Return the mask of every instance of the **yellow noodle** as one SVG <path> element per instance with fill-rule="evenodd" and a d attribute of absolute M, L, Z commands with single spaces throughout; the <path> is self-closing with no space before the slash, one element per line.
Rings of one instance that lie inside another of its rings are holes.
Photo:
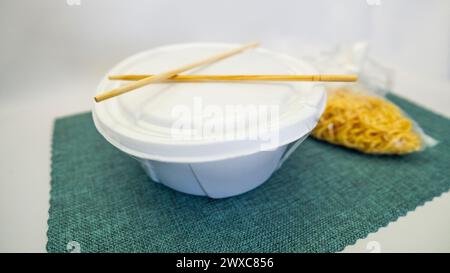
<path fill-rule="evenodd" d="M 406 117 L 396 105 L 380 97 L 369 95 L 365 93 L 342 88 L 328 92 L 328 98 L 327 107 L 318 124 L 312 133 L 313 137 L 335 144 L 341 145 L 367 153 L 374 154 L 404 154 L 419 151 L 422 147 L 422 140 L 419 134 L 415 131 L 411 120 Z"/>

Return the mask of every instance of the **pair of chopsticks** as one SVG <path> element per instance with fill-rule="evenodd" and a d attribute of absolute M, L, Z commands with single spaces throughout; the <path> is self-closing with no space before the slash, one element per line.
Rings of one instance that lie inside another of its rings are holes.
<path fill-rule="evenodd" d="M 181 82 L 196 82 L 219 81 L 317 81 L 340 82 L 350 82 L 358 80 L 356 75 L 178 75 L 178 74 L 203 65 L 214 63 L 242 52 L 248 49 L 257 47 L 259 43 L 254 43 L 250 43 L 235 49 L 227 51 L 217 55 L 212 56 L 203 60 L 155 75 L 117 75 L 109 76 L 109 80 L 124 80 L 135 81 L 131 83 L 100 94 L 94 97 L 96 102 L 100 102 L 120 95 L 150 84 L 164 82 L 172 83 Z"/>

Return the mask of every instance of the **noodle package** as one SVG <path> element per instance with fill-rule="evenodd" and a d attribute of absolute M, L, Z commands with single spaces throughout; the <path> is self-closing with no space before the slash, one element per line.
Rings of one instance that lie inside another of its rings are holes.
<path fill-rule="evenodd" d="M 340 145 L 366 153 L 370 154 L 401 155 L 421 151 L 426 147 L 435 144 L 434 140 L 424 134 L 421 128 L 396 105 L 385 98 L 385 90 L 389 90 L 391 81 L 390 73 L 372 61 L 366 59 L 366 47 L 357 44 L 350 50 L 337 50 L 332 58 L 328 57 L 317 65 L 324 70 L 328 70 L 330 62 L 341 67 L 353 68 L 348 72 L 359 74 L 360 80 L 358 84 L 332 85 L 327 85 L 328 97 L 326 109 L 312 133 L 313 137 L 333 144 Z"/>

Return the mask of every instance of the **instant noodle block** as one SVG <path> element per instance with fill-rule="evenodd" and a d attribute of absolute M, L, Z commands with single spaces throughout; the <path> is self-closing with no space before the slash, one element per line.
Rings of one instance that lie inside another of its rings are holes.
<path fill-rule="evenodd" d="M 420 133 L 415 127 L 414 123 L 395 105 L 382 97 L 376 96 L 363 91 L 353 90 L 349 88 L 340 88 L 328 91 L 328 100 L 326 109 L 317 126 L 312 133 L 315 138 L 371 154 L 405 154 L 420 151 L 423 147 L 423 141 Z"/>

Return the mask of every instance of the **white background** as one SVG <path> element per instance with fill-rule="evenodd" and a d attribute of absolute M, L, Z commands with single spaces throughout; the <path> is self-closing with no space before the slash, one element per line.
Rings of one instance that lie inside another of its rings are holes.
<path fill-rule="evenodd" d="M 152 1 L 74 0 L 51 0 L 37 1 L 12 0 L 0 2 L 0 224 L 0 251 L 45 251 L 50 175 L 50 148 L 53 117 L 89 110 L 92 103 L 92 95 L 100 78 L 112 66 L 127 56 L 152 47 L 172 43 L 217 41 L 242 43 L 259 39 L 265 47 L 301 57 L 340 44 L 350 44 L 357 41 L 369 41 L 372 56 L 395 71 L 394 91 L 450 117 L 450 1 L 394 0 L 381 0 L 257 1 L 194 1 L 156 0 Z M 345 251 L 366 251 L 366 243 L 374 239 L 380 243 L 382 251 L 450 251 L 450 195 L 446 194 L 396 222 L 350 247 Z"/>

